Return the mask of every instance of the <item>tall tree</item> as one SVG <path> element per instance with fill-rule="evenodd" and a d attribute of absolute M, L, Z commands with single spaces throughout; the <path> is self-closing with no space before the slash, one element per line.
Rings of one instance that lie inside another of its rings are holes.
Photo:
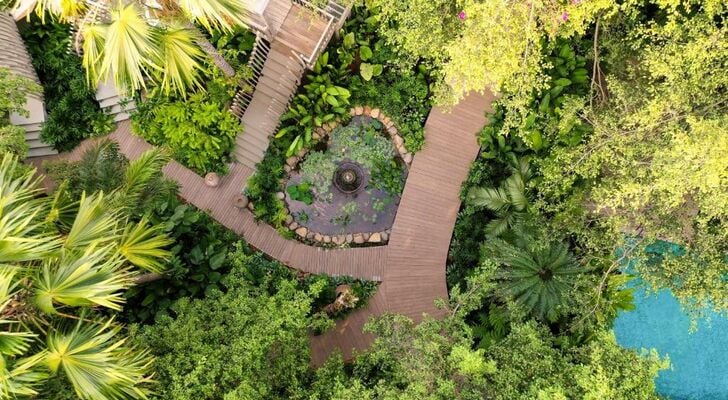
<path fill-rule="evenodd" d="M 728 29 L 720 20 L 726 8 L 715 1 L 685 2 L 685 9 L 672 2 L 661 2 L 653 9 L 645 10 L 635 6 L 628 7 L 624 13 L 602 22 L 596 46 L 606 78 L 605 83 L 606 101 L 589 107 L 588 102 L 577 108 L 577 114 L 592 125 L 594 131 L 573 147 L 555 147 L 539 168 L 543 176 L 538 187 L 545 211 L 555 215 L 559 230 L 571 233 L 595 252 L 619 245 L 632 249 L 633 267 L 645 281 L 657 288 L 668 287 L 688 306 L 710 306 L 721 311 L 728 311 L 728 283 L 724 278 L 728 270 L 728 136 L 726 112 L 728 108 L 728 75 L 719 72 L 728 64 Z M 637 256 L 658 238 L 681 245 L 684 251 L 664 253 L 660 258 Z M 625 240 L 625 231 L 629 236 L 639 235 L 638 245 Z"/>

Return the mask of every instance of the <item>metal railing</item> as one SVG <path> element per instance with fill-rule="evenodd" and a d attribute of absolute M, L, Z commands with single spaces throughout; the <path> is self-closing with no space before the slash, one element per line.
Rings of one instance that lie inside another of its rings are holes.
<path fill-rule="evenodd" d="M 261 34 L 257 34 L 251 54 L 247 64 L 251 71 L 251 76 L 245 79 L 242 86 L 234 96 L 230 111 L 239 118 L 241 118 L 249 105 L 258 82 L 262 75 L 264 65 L 270 51 L 270 44 L 266 38 Z"/>
<path fill-rule="evenodd" d="M 348 16 L 351 6 L 345 7 L 332 0 L 328 1 L 326 7 L 322 9 L 306 0 L 292 0 L 292 3 L 308 9 L 314 12 L 327 21 L 327 26 L 310 55 L 300 55 L 300 57 L 307 67 L 312 68 L 319 56 L 333 36 L 341 27 Z"/>

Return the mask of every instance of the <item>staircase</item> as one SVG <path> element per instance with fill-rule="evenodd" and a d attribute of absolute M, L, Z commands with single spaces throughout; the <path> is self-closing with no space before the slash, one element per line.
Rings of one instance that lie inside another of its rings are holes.
<path fill-rule="evenodd" d="M 274 43 L 268 50 L 259 73 L 254 69 L 254 84 L 249 86 L 256 88 L 251 95 L 248 91 L 237 94 L 231 111 L 240 118 L 243 125 L 243 133 L 236 138 L 235 156 L 237 162 L 254 170 L 256 164 L 262 160 L 269 143 L 270 136 L 274 135 L 279 124 L 281 115 L 286 111 L 288 103 L 296 92 L 305 68 L 299 59 L 292 53 L 290 48 L 280 43 Z M 256 63 L 251 56 L 251 62 Z"/>
<path fill-rule="evenodd" d="M 127 98 L 120 96 L 114 84 L 109 82 L 103 82 L 98 85 L 95 97 L 102 109 L 109 115 L 113 116 L 114 122 L 121 122 L 130 118 L 129 112 L 135 109 L 135 104 L 131 98 Z"/>
<path fill-rule="evenodd" d="M 39 80 L 32 65 L 31 59 L 17 29 L 15 21 L 11 15 L 0 11 L 0 67 L 8 68 L 14 74 L 25 77 L 39 84 Z M 16 113 L 12 113 L 9 118 L 11 124 L 22 128 L 26 131 L 26 142 L 29 147 L 28 157 L 33 157 L 49 155 L 58 153 L 49 145 L 44 143 L 40 140 L 41 128 L 46 119 L 45 109 L 42 94 L 26 94 L 26 102 L 24 107 L 27 114 L 23 115 Z"/>
<path fill-rule="evenodd" d="M 248 65 L 252 70 L 252 77 L 247 80 L 234 99 L 230 111 L 240 119 L 243 125 L 243 132 L 237 136 L 235 151 L 236 161 L 252 169 L 262 160 L 269 144 L 270 137 L 276 133 L 281 117 L 298 88 L 306 68 L 311 68 L 320 54 L 325 48 L 334 33 L 342 26 L 350 11 L 350 7 L 343 6 L 332 0 L 322 9 L 317 7 L 306 0 L 270 0 L 262 14 L 266 22 L 264 31 L 251 26 L 258 34 Z"/>

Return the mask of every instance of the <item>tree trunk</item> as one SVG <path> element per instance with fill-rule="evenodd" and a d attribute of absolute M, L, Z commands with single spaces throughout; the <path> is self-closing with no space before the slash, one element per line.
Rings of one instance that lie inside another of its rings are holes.
<path fill-rule="evenodd" d="M 141 274 L 136 278 L 135 283 L 135 285 L 140 285 L 152 282 L 163 278 L 163 275 L 158 273 L 143 273 L 145 274 Z"/>
<path fill-rule="evenodd" d="M 212 43 L 200 32 L 197 36 L 196 41 L 197 45 L 201 48 L 219 69 L 228 77 L 234 76 L 236 72 L 232 66 L 225 60 Z M 191 24 L 188 24 L 187 28 L 197 30 L 195 26 Z"/>

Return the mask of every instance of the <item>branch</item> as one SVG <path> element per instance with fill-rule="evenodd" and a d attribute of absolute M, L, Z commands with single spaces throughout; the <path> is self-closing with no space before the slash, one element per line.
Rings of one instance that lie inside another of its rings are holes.
<path fill-rule="evenodd" d="M 612 262 L 609 268 L 605 271 L 599 284 L 596 289 L 595 303 L 591 310 L 585 314 L 568 329 L 570 330 L 576 326 L 577 326 L 596 313 L 599 308 L 602 295 L 606 287 L 609 276 L 613 273 L 616 268 L 620 266 L 623 261 L 634 252 L 634 250 L 645 240 L 642 236 L 643 229 L 639 226 L 637 234 L 640 238 L 616 260 Z"/>

